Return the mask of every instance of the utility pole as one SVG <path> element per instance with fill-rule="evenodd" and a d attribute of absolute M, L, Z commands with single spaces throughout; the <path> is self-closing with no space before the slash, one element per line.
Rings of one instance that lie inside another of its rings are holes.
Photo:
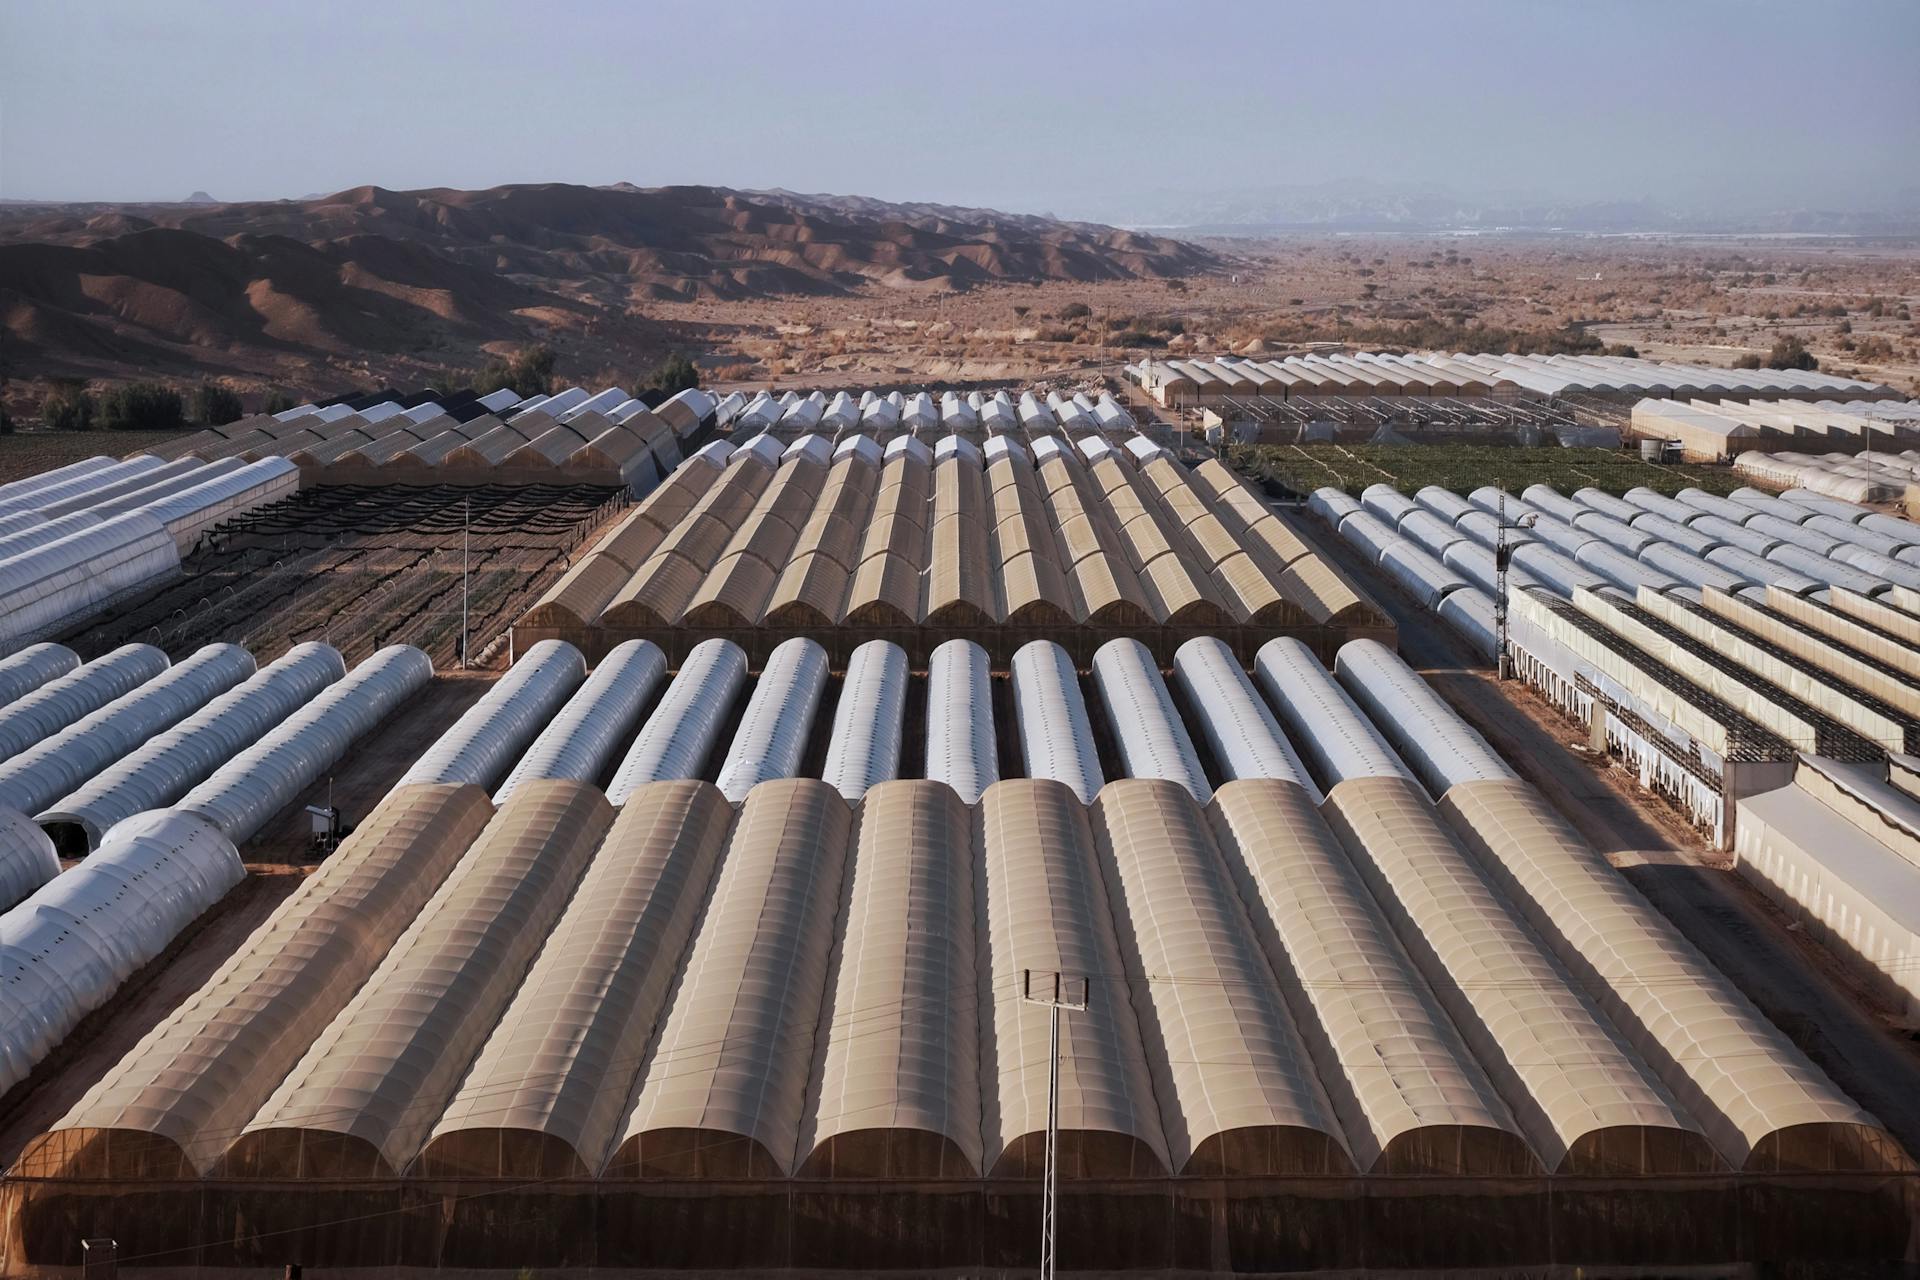
<path fill-rule="evenodd" d="M 1049 1007 L 1050 1033 L 1047 1124 L 1043 1176 L 1043 1202 L 1040 1280 L 1054 1280 L 1056 1272 L 1056 1239 L 1058 1160 L 1060 1031 L 1063 1012 L 1084 1012 L 1088 1006 L 1090 978 L 1080 977 L 1078 1000 L 1070 997 L 1071 980 L 1059 972 L 1040 975 L 1041 983 L 1037 991 L 1033 970 L 1022 970 L 1022 1000 Z"/>
<path fill-rule="evenodd" d="M 1497 639 L 1496 668 L 1497 680 L 1504 681 L 1510 678 L 1511 666 L 1508 648 L 1508 574 L 1513 548 L 1506 537 L 1509 528 L 1529 528 L 1534 521 L 1533 515 L 1523 516 L 1518 523 L 1510 524 L 1506 517 L 1506 491 L 1502 486 L 1499 490 L 1495 556 L 1497 581 L 1495 606 Z"/>
<path fill-rule="evenodd" d="M 460 641 L 460 665 L 463 670 L 467 668 L 468 661 L 469 606 L 470 524 L 470 494 L 463 497 L 463 558 L 462 581 L 462 621 Z"/>

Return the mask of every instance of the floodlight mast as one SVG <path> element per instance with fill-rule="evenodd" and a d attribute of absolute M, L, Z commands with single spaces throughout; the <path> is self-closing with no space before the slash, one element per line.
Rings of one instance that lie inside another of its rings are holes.
<path fill-rule="evenodd" d="M 1049 1007 L 1050 1035 L 1047 1126 L 1043 1172 L 1043 1200 L 1040 1280 L 1054 1280 L 1057 1265 L 1056 1248 L 1059 1105 L 1059 1050 L 1062 1012 L 1079 1012 L 1087 1010 L 1090 978 L 1079 977 L 1079 995 L 1077 1000 L 1070 996 L 1071 980 L 1060 972 L 1040 974 L 1040 987 L 1036 991 L 1034 970 L 1022 970 L 1022 1001 Z"/>
<path fill-rule="evenodd" d="M 1511 663 L 1509 654 L 1508 587 L 1508 572 L 1513 549 L 1506 536 L 1509 528 L 1529 528 L 1537 518 L 1533 514 L 1523 515 L 1518 522 L 1510 524 L 1506 518 L 1506 490 L 1499 489 L 1495 555 L 1496 580 L 1496 677 L 1503 682 L 1511 677 Z"/>

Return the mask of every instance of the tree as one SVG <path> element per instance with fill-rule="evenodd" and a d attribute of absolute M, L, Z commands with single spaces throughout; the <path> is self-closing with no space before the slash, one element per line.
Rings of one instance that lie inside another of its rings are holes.
<path fill-rule="evenodd" d="M 1776 340 L 1764 366 L 1772 369 L 1813 371 L 1818 369 L 1818 361 L 1808 350 L 1803 340 L 1796 335 L 1787 335 Z"/>
<path fill-rule="evenodd" d="M 84 381 L 79 379 L 59 378 L 49 380 L 49 389 L 42 401 L 40 413 L 43 425 L 51 431 L 86 431 L 92 428 L 96 414 L 96 404 Z"/>
<path fill-rule="evenodd" d="M 102 397 L 100 407 L 100 425 L 110 430 L 162 431 L 179 429 L 186 423 L 182 398 L 176 390 L 158 383 L 136 382 L 111 388 Z"/>
<path fill-rule="evenodd" d="M 1762 366 L 1762 358 L 1756 354 L 1748 353 L 1737 357 L 1732 363 L 1732 368 L 1738 369 L 1759 370 Z"/>
<path fill-rule="evenodd" d="M 203 381 L 193 392 L 193 420 L 207 426 L 224 425 L 238 420 L 244 412 L 240 397 L 230 389 L 209 381 Z"/>
<path fill-rule="evenodd" d="M 669 395 L 700 386 L 700 372 L 694 363 L 680 353 L 673 353 L 660 363 L 642 386 L 646 388 L 657 389 Z"/>
<path fill-rule="evenodd" d="M 3 405 L 0 405 L 0 435 L 11 435 L 14 431 L 14 421 Z"/>
<path fill-rule="evenodd" d="M 543 344 L 518 350 L 511 357 L 491 359 L 472 380 L 471 387 L 480 396 L 501 389 L 510 389 L 523 397 L 551 394 L 556 358 L 553 350 Z"/>
<path fill-rule="evenodd" d="M 275 414 L 294 408 L 296 403 L 291 395 L 282 391 L 273 391 L 267 397 L 262 411 L 269 414 Z"/>

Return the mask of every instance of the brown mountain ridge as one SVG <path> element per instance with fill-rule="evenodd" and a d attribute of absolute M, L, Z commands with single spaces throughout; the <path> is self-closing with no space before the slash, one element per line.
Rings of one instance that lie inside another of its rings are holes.
<path fill-rule="evenodd" d="M 658 346 L 679 302 L 851 294 L 867 291 L 954 291 L 1002 282 L 1079 282 L 1180 277 L 1219 269 L 1218 259 L 1193 244 L 1101 226 L 935 205 L 893 205 L 871 199 L 690 187 L 538 185 L 396 191 L 370 186 L 292 202 L 0 206 L 0 317 L 11 375 L 131 376 L 125 371 L 272 377 L 300 367 L 422 368 L 471 363 L 485 346 L 540 340 L 587 355 Z"/>

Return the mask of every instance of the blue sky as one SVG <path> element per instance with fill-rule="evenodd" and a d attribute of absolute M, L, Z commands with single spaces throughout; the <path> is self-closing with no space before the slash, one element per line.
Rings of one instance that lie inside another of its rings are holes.
<path fill-rule="evenodd" d="M 510 181 L 775 186 L 1126 219 L 1156 192 L 1203 192 L 1361 180 L 1560 200 L 1644 199 L 1688 209 L 1865 208 L 1920 200 L 1920 2 L 1668 0 L 1382 3 L 912 2 L 522 3 L 336 0 L 299 6 L 249 0 L 0 0 L 0 198 L 177 199 L 199 188 L 226 199 L 287 197 L 357 185 L 482 187 Z"/>

